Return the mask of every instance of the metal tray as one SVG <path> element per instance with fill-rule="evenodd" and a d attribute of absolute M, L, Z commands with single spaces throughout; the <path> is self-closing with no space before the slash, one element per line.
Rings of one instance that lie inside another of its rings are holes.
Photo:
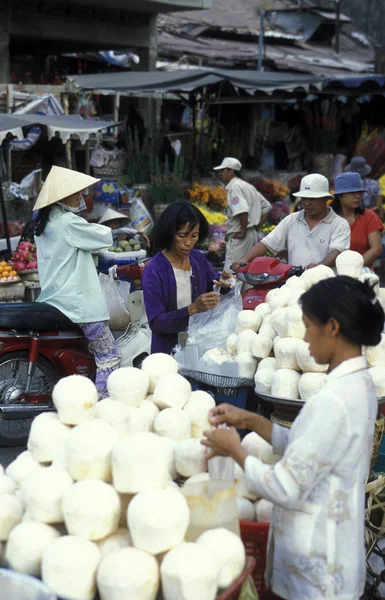
<path fill-rule="evenodd" d="M 22 283 L 21 279 L 19 277 L 17 280 L 7 281 L 0 281 L 0 285 L 8 285 L 13 284 Z"/>
<path fill-rule="evenodd" d="M 277 404 L 280 404 L 298 407 L 304 405 L 306 401 L 299 399 L 292 399 L 276 397 L 271 395 L 259 393 L 255 387 L 255 394 L 263 400 Z M 377 399 L 379 405 L 383 405 L 385 402 L 385 397 L 381 397 Z"/>
<path fill-rule="evenodd" d="M 38 269 L 33 269 L 29 270 L 24 270 L 18 271 L 18 274 L 26 275 L 29 274 L 38 273 Z"/>

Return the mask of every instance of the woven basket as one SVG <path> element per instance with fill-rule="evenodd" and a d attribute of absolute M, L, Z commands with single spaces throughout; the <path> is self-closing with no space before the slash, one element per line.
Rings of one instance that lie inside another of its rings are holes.
<path fill-rule="evenodd" d="M 375 427 L 373 442 L 373 449 L 371 463 L 371 469 L 373 469 L 378 457 L 380 446 L 384 432 L 385 426 L 385 416 L 381 415 L 376 422 Z"/>

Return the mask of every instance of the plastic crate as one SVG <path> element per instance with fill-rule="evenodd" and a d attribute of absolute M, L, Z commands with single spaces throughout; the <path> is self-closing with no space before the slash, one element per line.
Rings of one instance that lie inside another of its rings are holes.
<path fill-rule="evenodd" d="M 266 588 L 264 577 L 266 567 L 268 535 L 269 531 L 269 523 L 263 523 L 240 521 L 240 528 L 241 538 L 244 544 L 246 551 L 246 555 L 254 558 L 256 562 L 254 570 L 252 574 L 253 579 L 260 598 L 260 600 L 274 600 L 278 598 L 272 591 Z"/>
<path fill-rule="evenodd" d="M 217 404 L 226 403 L 232 404 L 240 408 L 246 408 L 249 393 L 254 393 L 254 389 L 250 387 L 236 388 L 220 388 L 202 383 L 189 378 L 193 391 L 204 391 L 212 394 Z"/>
<path fill-rule="evenodd" d="M 218 596 L 216 600 L 238 600 L 241 591 L 244 584 L 250 576 L 255 568 L 255 559 L 249 556 L 246 561 L 245 567 L 241 574 L 225 592 Z"/>

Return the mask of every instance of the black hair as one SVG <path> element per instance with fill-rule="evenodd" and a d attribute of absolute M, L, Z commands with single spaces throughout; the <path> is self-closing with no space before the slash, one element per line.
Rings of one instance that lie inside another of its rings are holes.
<path fill-rule="evenodd" d="M 340 195 L 336 195 L 331 206 L 334 211 L 337 215 L 342 216 L 342 206 L 341 202 Z M 356 216 L 358 214 L 363 214 L 365 209 L 362 205 L 354 210 Z"/>
<path fill-rule="evenodd" d="M 41 237 L 39 236 L 43 234 L 49 219 L 50 214 L 52 206 L 53 205 L 50 205 L 39 210 L 38 216 L 36 221 L 35 236 Z"/>
<path fill-rule="evenodd" d="M 206 239 L 209 234 L 209 227 L 206 219 L 199 209 L 189 202 L 184 202 L 178 202 L 170 204 L 161 214 L 153 229 L 151 237 L 152 244 L 155 250 L 169 250 L 172 246 L 175 234 L 187 224 L 189 225 L 189 234 L 199 224 L 199 243 Z"/>
<path fill-rule="evenodd" d="M 363 282 L 347 276 L 339 276 L 323 280 L 316 284 L 301 296 L 301 303 L 303 312 L 309 319 L 313 318 L 323 326 L 331 319 L 335 319 L 339 324 L 342 335 L 352 343 L 362 346 L 375 346 L 379 344 L 384 326 L 385 315 L 372 286 L 367 281 Z"/>

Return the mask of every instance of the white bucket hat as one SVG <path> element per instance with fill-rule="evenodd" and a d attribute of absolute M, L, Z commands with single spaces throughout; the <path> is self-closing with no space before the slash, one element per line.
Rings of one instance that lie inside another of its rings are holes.
<path fill-rule="evenodd" d="M 130 220 L 128 216 L 109 208 L 108 208 L 100 219 L 98 224 L 105 224 L 109 221 L 113 220 L 117 220 L 126 221 L 127 224 Z"/>
<path fill-rule="evenodd" d="M 62 167 L 53 166 L 50 171 L 40 192 L 33 210 L 38 210 L 58 202 L 72 195 L 83 191 L 99 182 L 100 180 L 85 174 Z"/>
<path fill-rule="evenodd" d="M 324 176 L 320 174 L 311 174 L 302 178 L 299 192 L 293 194 L 294 197 L 305 198 L 334 198 L 334 196 L 330 194 L 329 187 L 329 183 L 328 179 Z"/>
<path fill-rule="evenodd" d="M 214 167 L 214 170 L 222 170 L 227 168 L 232 170 L 239 171 L 242 169 L 242 165 L 240 161 L 237 159 L 229 157 L 227 157 L 223 159 L 222 164 L 216 167 Z"/>

